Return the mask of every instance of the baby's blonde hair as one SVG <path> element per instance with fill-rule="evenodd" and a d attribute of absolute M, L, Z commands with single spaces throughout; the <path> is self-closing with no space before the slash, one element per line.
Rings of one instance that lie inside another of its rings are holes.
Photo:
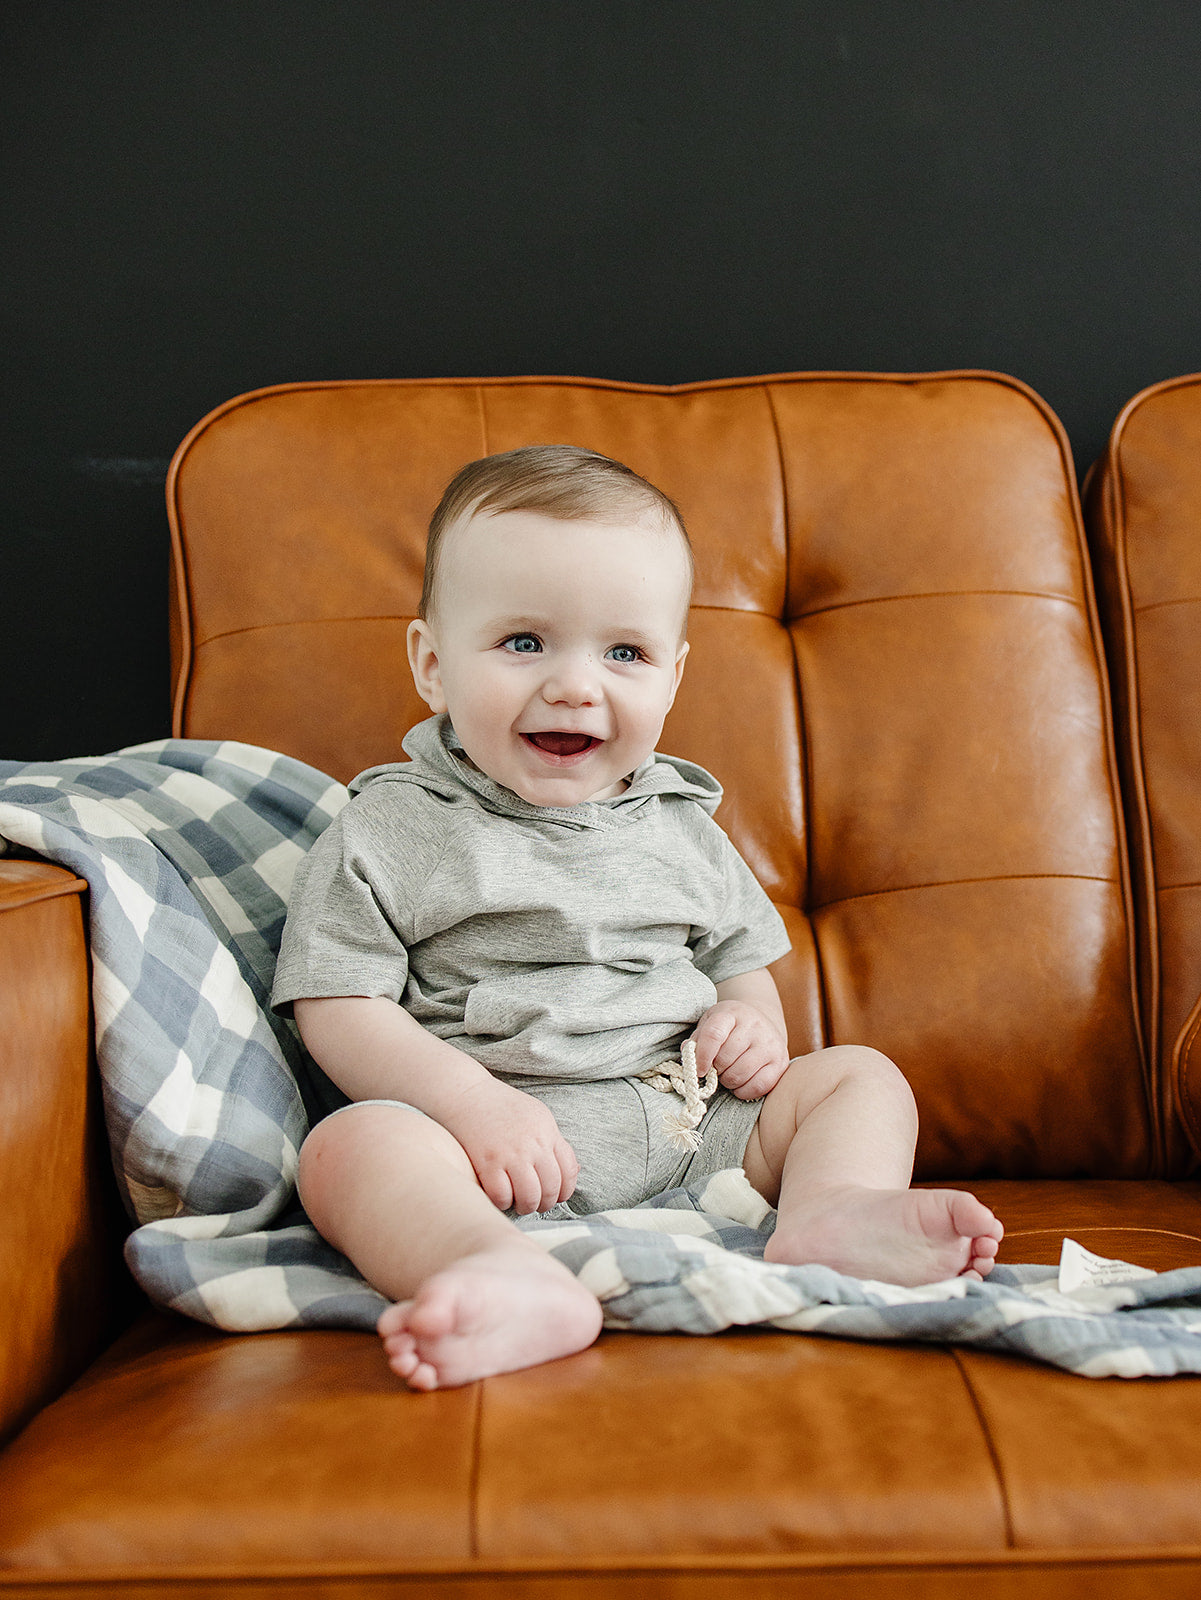
<path fill-rule="evenodd" d="M 531 511 L 567 521 L 609 521 L 658 514 L 666 531 L 677 531 L 686 555 L 690 593 L 694 569 L 691 544 L 678 508 L 667 495 L 625 465 L 595 451 L 567 445 L 533 445 L 485 457 L 465 465 L 450 482 L 432 516 L 427 537 L 424 578 L 419 615 L 429 621 L 433 610 L 440 557 L 445 531 L 461 519 L 481 513 Z"/>

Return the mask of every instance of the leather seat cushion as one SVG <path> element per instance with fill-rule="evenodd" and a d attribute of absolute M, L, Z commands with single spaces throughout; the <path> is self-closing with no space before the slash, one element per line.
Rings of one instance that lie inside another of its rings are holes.
<path fill-rule="evenodd" d="M 326 1573 L 333 1593 L 369 1574 L 576 1573 L 615 1562 L 643 1575 L 691 1563 L 751 1579 L 775 1562 L 794 1572 L 875 1562 L 874 1570 L 981 1563 L 998 1573 L 1073 1551 L 1072 1560 L 1190 1550 L 1201 1560 L 1201 1379 L 1087 1381 L 1003 1356 L 938 1347 L 876 1345 L 750 1330 L 706 1339 L 609 1333 L 578 1357 L 452 1391 L 417 1396 L 391 1378 L 373 1336 L 336 1330 L 231 1336 L 149 1312 L 0 1460 L 0 1563 L 14 1580 L 22 1573 L 104 1580 Z M 1008 1260 L 1055 1260 L 1065 1231 L 1096 1251 L 1161 1268 L 1201 1262 L 1201 1186 L 1146 1182 L 993 1182 L 974 1186 L 1009 1221 Z"/>

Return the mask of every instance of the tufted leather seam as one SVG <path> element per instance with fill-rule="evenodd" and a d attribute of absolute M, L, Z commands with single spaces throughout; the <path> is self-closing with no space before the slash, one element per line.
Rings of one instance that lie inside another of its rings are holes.
<path fill-rule="evenodd" d="M 393 623 L 407 625 L 417 614 L 413 612 L 409 614 L 352 614 L 333 617 L 295 618 L 231 629 L 209 635 L 197 644 L 197 649 L 202 649 L 211 644 L 227 638 L 304 627 L 336 626 L 366 622 Z"/>
<path fill-rule="evenodd" d="M 87 893 L 89 887 L 85 879 L 69 879 L 62 884 L 39 886 L 25 884 L 18 890 L 0 889 L 0 914 L 18 912 L 30 906 L 45 904 L 55 899 L 69 898 Z"/>
<path fill-rule="evenodd" d="M 88 883 L 83 879 L 68 873 L 41 881 L 25 877 L 13 885 L 4 879 L 0 879 L 0 913 L 20 910 L 29 905 L 43 903 L 50 900 L 85 893 L 88 889 Z"/>
<path fill-rule="evenodd" d="M 1076 597 L 1040 591 L 1000 589 L 963 589 L 875 596 L 841 602 L 797 613 L 786 620 L 791 624 L 831 612 L 899 602 L 969 598 L 1033 598 L 1064 604 L 1076 609 L 1082 609 L 1080 602 Z"/>
<path fill-rule="evenodd" d="M 783 523 L 785 568 L 784 579 L 785 609 L 789 602 L 789 586 L 791 574 L 791 524 L 783 440 L 772 385 L 766 382 L 762 387 L 767 406 L 775 441 Z"/>
<path fill-rule="evenodd" d="M 1122 1233 L 1151 1235 L 1157 1238 L 1175 1238 L 1195 1243 L 1200 1237 L 1196 1234 L 1167 1229 L 1132 1225 L 1119 1222 L 1102 1222 L 1098 1223 L 1082 1223 L 1072 1228 L 1072 1234 Z M 1006 1244 L 1011 1244 L 1014 1240 L 1048 1236 L 1061 1236 L 1061 1230 L 1049 1228 L 1028 1228 L 1006 1231 Z"/>
<path fill-rule="evenodd" d="M 1174 1095 L 1179 1114 L 1193 1142 L 1195 1151 L 1201 1152 L 1201 1128 L 1193 1114 L 1192 1099 L 1185 1091 L 1193 1066 L 1193 1049 L 1201 1032 L 1201 1000 L 1188 1018 L 1174 1050 Z"/>
<path fill-rule="evenodd" d="M 1006 1546 L 1011 1550 L 1016 1548 L 1012 1511 L 1003 1467 L 983 1407 L 962 1354 L 957 1348 L 951 1347 L 948 1352 L 957 1367 L 969 1400 L 977 1420 L 986 1449 L 993 1468 L 1003 1515 Z"/>
<path fill-rule="evenodd" d="M 796 642 L 790 628 L 791 618 L 776 619 L 789 629 L 789 642 L 792 654 L 794 699 L 800 764 L 802 823 L 805 875 L 802 910 L 807 919 L 811 917 L 812 898 L 812 853 L 809 842 L 809 819 L 811 815 L 811 767 Z M 791 531 L 783 439 L 772 386 L 769 382 L 763 386 L 775 438 L 784 524 L 785 559 L 784 592 L 786 610 L 789 604 L 789 588 L 791 576 L 790 543 Z M 811 936 L 810 944 L 816 971 L 817 992 L 821 1011 L 821 1037 L 824 1045 L 830 1041 L 832 1034 L 827 980 L 819 941 Z"/>
<path fill-rule="evenodd" d="M 480 1561 L 479 1508 L 480 1483 L 482 1472 L 481 1458 L 483 1403 L 487 1380 L 475 1383 L 470 1473 L 467 1492 L 468 1504 L 468 1546 L 470 1561 L 476 1562 Z"/>
<path fill-rule="evenodd" d="M 1132 865 L 1130 912 L 1136 945 L 1135 994 L 1142 1010 L 1137 924 L 1145 917 L 1148 978 L 1144 1048 L 1156 1162 L 1160 1171 L 1168 1170 L 1171 1108 L 1165 1105 L 1162 1065 L 1162 1007 L 1160 930 L 1157 909 L 1157 873 L 1155 843 L 1148 794 L 1135 607 L 1128 552 L 1126 486 L 1121 449 L 1126 422 L 1146 396 L 1145 392 L 1128 403 L 1111 429 L 1103 484 L 1102 525 L 1109 524 L 1110 561 L 1121 617 L 1121 638 L 1115 642 L 1115 656 L 1120 645 L 1127 689 L 1125 740 L 1130 754 L 1129 799 L 1133 817 L 1126 828 L 1128 860 L 1136 849 L 1140 853 L 1145 891 L 1136 905 Z M 1124 811 L 1126 801 L 1119 771 L 1118 804 Z"/>
<path fill-rule="evenodd" d="M 175 606 L 179 646 L 178 675 L 172 687 L 172 733 L 177 736 L 183 728 L 195 659 L 196 644 L 191 573 L 180 502 L 179 476 L 190 444 L 201 429 L 202 423 L 181 443 L 168 470 L 166 493 L 170 539 L 172 580 L 169 584 L 170 597 Z"/>
<path fill-rule="evenodd" d="M 481 433 L 481 458 L 490 454 L 489 441 L 489 433 L 484 389 L 484 385 L 477 382 L 475 386 L 475 393 L 479 417 Z"/>
<path fill-rule="evenodd" d="M 1175 607 L 1183 607 L 1201 605 L 1201 597 L 1194 596 L 1150 602 L 1144 605 L 1132 607 L 1133 614 L 1140 616 L 1155 611 Z"/>
<path fill-rule="evenodd" d="M 183 1574 L 178 1567 L 121 1564 L 102 1567 L 74 1567 L 61 1579 L 42 1567 L 6 1567 L 0 1577 L 0 1596 L 15 1591 L 62 1595 L 123 1598 L 135 1584 L 158 1597 L 182 1593 L 194 1600 L 203 1592 L 221 1600 L 259 1584 L 259 1594 L 298 1596 L 327 1591 L 320 1586 L 348 1579 L 373 1583 L 370 1594 L 432 1594 L 427 1585 L 449 1583 L 440 1595 L 484 1594 L 487 1580 L 529 1581 L 529 1595 L 553 1592 L 533 1585 L 542 1579 L 597 1577 L 607 1582 L 605 1595 L 637 1595 L 632 1582 L 666 1578 L 670 1587 L 656 1593 L 674 1596 L 695 1592 L 686 1583 L 694 1575 L 739 1583 L 749 1576 L 789 1577 L 833 1574 L 840 1579 L 849 1574 L 969 1574 L 1009 1572 L 1135 1571 L 1141 1579 L 1161 1568 L 1201 1561 L 1201 1545 L 1177 1543 L 1147 1547 L 1013 1548 L 993 1550 L 865 1552 L 861 1551 L 764 1553 L 618 1558 L 587 1556 L 540 1558 L 518 1557 L 508 1564 L 493 1558 L 466 1566 L 460 1561 L 403 1566 L 400 1561 L 329 1560 L 298 1563 L 190 1563 Z M 705 1596 L 738 1592 L 727 1585 L 720 1590 L 705 1588 Z M 390 1585 L 386 1591 L 373 1586 L 382 1578 Z"/>
<path fill-rule="evenodd" d="M 1074 881 L 1114 884 L 1118 883 L 1119 879 L 1085 874 L 1051 873 L 996 874 L 975 878 L 970 877 L 948 880 L 937 880 L 839 897 L 808 909 L 811 916 L 834 907 L 869 899 L 924 890 L 992 883 Z"/>
<path fill-rule="evenodd" d="M 196 652 L 222 640 L 245 635 L 303 627 L 338 626 L 365 622 L 407 624 L 414 619 L 416 612 L 376 614 L 349 614 L 330 617 L 294 618 L 224 630 L 210 634 L 196 643 Z M 690 606 L 690 612 L 723 613 L 735 616 L 755 616 L 780 624 L 782 619 L 773 611 L 737 606 L 729 606 L 701 603 Z"/>

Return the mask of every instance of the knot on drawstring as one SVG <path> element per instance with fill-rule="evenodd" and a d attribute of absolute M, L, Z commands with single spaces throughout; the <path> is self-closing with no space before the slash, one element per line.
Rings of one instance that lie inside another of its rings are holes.
<path fill-rule="evenodd" d="M 663 1120 L 663 1130 L 672 1145 L 680 1151 L 697 1151 L 704 1140 L 697 1127 L 704 1116 L 705 1103 L 718 1088 L 718 1074 L 711 1065 L 702 1083 L 698 1078 L 695 1045 L 690 1038 L 681 1044 L 681 1060 L 664 1062 L 639 1073 L 637 1077 L 659 1092 L 678 1095 L 683 1102 L 683 1110 L 678 1105 L 666 1110 Z"/>

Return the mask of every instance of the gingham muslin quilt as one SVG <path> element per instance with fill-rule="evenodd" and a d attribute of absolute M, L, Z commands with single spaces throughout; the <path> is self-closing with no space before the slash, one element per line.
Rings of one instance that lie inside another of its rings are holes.
<path fill-rule="evenodd" d="M 97 1055 L 117 1182 L 133 1224 L 125 1252 L 131 1271 L 155 1303 L 220 1328 L 244 1332 L 289 1327 L 372 1327 L 385 1301 L 310 1227 L 297 1203 L 294 1184 L 298 1151 L 318 1102 L 295 1031 L 267 1009 L 274 963 L 296 863 L 348 798 L 345 789 L 314 769 L 270 751 L 242 744 L 173 740 L 138 746 L 105 756 L 41 764 L 0 763 L 0 852 L 37 855 L 70 868 L 88 881 Z M 1155 1275 L 1109 1266 L 1077 1288 L 1051 1267 L 999 1266 L 984 1283 L 959 1279 L 914 1290 L 856 1280 L 819 1266 L 785 1267 L 761 1259 L 775 1216 L 736 1170 L 631 1209 L 562 1221 L 528 1218 L 520 1224 L 599 1296 L 608 1328 L 706 1333 L 750 1325 L 860 1339 L 938 1341 L 1019 1354 L 1088 1376 L 1160 1376 L 1201 1371 L 1201 1266 Z"/>

